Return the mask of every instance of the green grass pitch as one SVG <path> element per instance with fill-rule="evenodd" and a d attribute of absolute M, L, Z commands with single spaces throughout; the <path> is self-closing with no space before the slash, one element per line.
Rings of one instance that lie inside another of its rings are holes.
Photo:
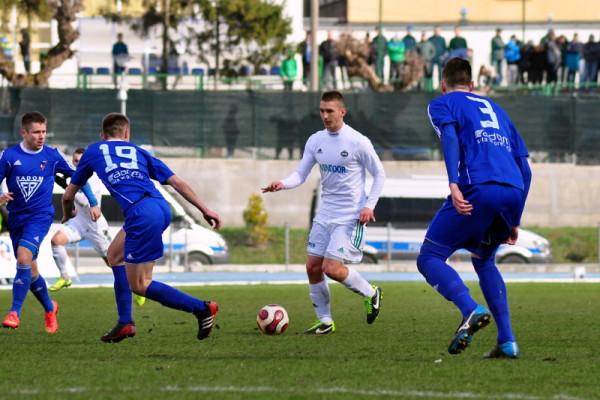
<path fill-rule="evenodd" d="M 452 305 L 423 283 L 399 283 L 381 282 L 384 291 L 382 314 L 373 325 L 366 325 L 362 299 L 339 285 L 332 285 L 333 311 L 337 326 L 336 334 L 320 337 L 308 336 L 301 333 L 314 319 L 306 285 L 272 285 L 183 287 L 187 293 L 219 302 L 218 327 L 206 341 L 196 341 L 196 321 L 191 315 L 170 310 L 150 301 L 145 306 L 134 309 L 138 332 L 137 336 L 117 344 L 106 344 L 99 341 L 99 336 L 116 322 L 111 289 L 67 289 L 53 295 L 60 302 L 59 333 L 51 337 L 44 332 L 42 308 L 30 293 L 25 306 L 20 329 L 0 331 L 0 398 L 53 399 L 289 399 L 439 398 L 529 400 L 546 399 L 600 399 L 600 288 L 599 284 L 517 283 L 508 285 L 514 326 L 522 352 L 520 360 L 485 360 L 480 356 L 494 345 L 496 332 L 494 324 L 479 333 L 465 353 L 453 357 L 445 352 L 460 316 Z M 282 336 L 265 336 L 256 329 L 255 316 L 261 306 L 276 302 L 287 308 L 291 325 Z M 0 302 L 6 310 L 10 301 L 10 291 L 0 291 Z M 481 300 L 479 288 L 471 283 L 472 292 Z"/>

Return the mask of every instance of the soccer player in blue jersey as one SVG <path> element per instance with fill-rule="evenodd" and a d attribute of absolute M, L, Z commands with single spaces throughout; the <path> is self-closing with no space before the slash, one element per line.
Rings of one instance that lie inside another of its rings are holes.
<path fill-rule="evenodd" d="M 131 291 L 137 294 L 156 301 L 167 307 L 195 314 L 198 321 L 198 340 L 205 339 L 211 332 L 218 309 L 217 303 L 194 298 L 170 286 L 152 279 L 152 272 L 155 261 L 163 256 L 162 232 L 170 225 L 171 212 L 168 204 L 155 187 L 151 179 L 170 185 L 188 201 L 200 210 L 208 223 L 217 230 L 221 223 L 219 216 L 205 205 L 186 182 L 177 176 L 160 160 L 152 156 L 145 150 L 129 142 L 130 136 L 130 124 L 126 116 L 116 113 L 110 113 L 103 119 L 101 136 L 103 140 L 89 146 L 82 157 L 75 173 L 63 196 L 63 210 L 66 219 L 71 216 L 75 193 L 95 172 L 119 204 L 125 216 L 125 223 L 111 244 L 107 255 L 115 277 L 115 291 L 119 320 L 114 328 L 100 338 L 106 342 L 116 342 L 135 335 L 135 326 L 131 313 Z"/>
<path fill-rule="evenodd" d="M 518 237 L 518 228 L 531 182 L 531 171 L 527 160 L 528 151 L 520 135 L 504 110 L 490 99 L 474 94 L 470 63 L 462 59 L 455 58 L 448 61 L 443 71 L 442 90 L 444 95 L 435 99 L 429 104 L 428 111 L 431 122 L 441 141 L 450 188 L 450 195 L 430 224 L 417 261 L 418 268 L 429 284 L 460 309 L 463 318 L 448 348 L 450 354 L 459 354 L 471 343 L 474 333 L 488 324 L 491 320 L 490 309 L 498 329 L 497 344 L 486 356 L 490 358 L 518 358 L 519 352 L 511 324 L 505 283 L 495 263 L 495 255 L 500 243 L 514 244 Z M 476 303 L 456 271 L 445 262 L 460 247 L 472 252 L 472 263 L 479 278 L 481 289 L 489 308 Z"/>
<path fill-rule="evenodd" d="M 3 327 L 15 329 L 20 326 L 21 308 L 30 289 L 45 309 L 45 330 L 52 335 L 58 331 L 57 312 L 58 314 L 58 304 L 50 298 L 44 278 L 39 274 L 36 260 L 40 244 L 48 232 L 53 220 L 54 210 L 52 203 L 52 193 L 56 172 L 70 177 L 74 170 L 56 149 L 45 145 L 47 120 L 40 112 L 30 112 L 22 115 L 20 132 L 23 139 L 22 142 L 5 150 L 0 157 L 0 182 L 6 178 L 8 191 L 1 196 L 0 202 L 8 202 L 8 227 L 17 262 L 17 269 L 13 284 L 13 299 L 11 309 L 2 322 Z M 90 214 L 93 220 L 99 219 L 100 213 L 97 201 L 87 185 L 84 190 L 91 206 Z"/>

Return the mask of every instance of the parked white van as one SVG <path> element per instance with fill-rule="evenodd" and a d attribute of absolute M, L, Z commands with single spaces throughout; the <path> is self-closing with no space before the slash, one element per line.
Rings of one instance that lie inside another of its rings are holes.
<path fill-rule="evenodd" d="M 370 246 L 364 249 L 365 256 L 379 260 L 391 257 L 391 260 L 416 259 L 425 236 L 428 225 L 449 194 L 447 179 L 442 176 L 413 175 L 402 178 L 387 178 L 381 195 L 375 210 L 377 221 L 369 224 L 366 230 L 365 243 Z M 496 259 L 498 263 L 547 263 L 552 261 L 550 245 L 548 240 L 537 234 L 525 229 L 519 229 L 519 237 L 516 245 L 501 245 L 497 252 Z M 450 259 L 470 260 L 470 253 L 465 250 L 458 250 Z M 320 201 L 320 186 L 315 192 L 315 204 L 317 208 Z M 370 189 L 371 181 L 367 180 L 367 193 Z"/>

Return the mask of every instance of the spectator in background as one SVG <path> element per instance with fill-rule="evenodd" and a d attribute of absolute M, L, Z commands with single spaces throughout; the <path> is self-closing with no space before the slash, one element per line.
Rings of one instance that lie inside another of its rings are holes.
<path fill-rule="evenodd" d="M 406 58 L 404 42 L 396 35 L 387 43 L 387 51 L 390 59 L 390 63 L 389 82 L 397 88 L 401 86 L 402 72 L 402 68 Z"/>
<path fill-rule="evenodd" d="M 285 91 L 293 91 L 293 85 L 297 75 L 297 63 L 295 59 L 295 54 L 293 50 L 289 49 L 286 56 L 283 60 L 280 69 L 280 75 L 282 78 Z"/>
<path fill-rule="evenodd" d="M 594 35 L 590 34 L 588 41 L 583 46 L 583 58 L 585 62 L 583 75 L 582 80 L 583 83 L 595 83 L 597 79 L 598 61 L 599 63 L 600 55 L 598 50 L 599 44 L 594 41 Z"/>
<path fill-rule="evenodd" d="M 519 63 L 521 59 L 521 55 L 520 48 L 516 35 L 512 35 L 509 40 L 504 49 L 505 57 L 507 64 L 507 81 L 509 86 L 516 85 L 519 83 Z"/>
<path fill-rule="evenodd" d="M 434 45 L 435 51 L 435 55 L 432 61 L 432 66 L 437 68 L 438 80 L 441 84 L 442 76 L 443 62 L 445 58 L 447 50 L 446 42 L 443 36 L 441 36 L 441 31 L 439 26 L 434 26 L 434 31 L 433 35 L 428 40 Z"/>
<path fill-rule="evenodd" d="M 558 71 L 560 67 L 561 63 L 562 57 L 560 46 L 555 35 L 553 31 L 549 31 L 544 44 L 546 55 L 546 83 L 555 83 L 558 79 Z"/>
<path fill-rule="evenodd" d="M 114 43 L 112 48 L 113 68 L 113 82 L 117 88 L 117 75 L 122 75 L 125 70 L 126 63 L 129 59 L 129 54 L 127 45 L 123 42 L 123 34 L 118 32 L 117 37 L 117 42 Z"/>
<path fill-rule="evenodd" d="M 573 86 L 578 72 L 580 68 L 580 64 L 581 56 L 583 48 L 583 44 L 579 41 L 577 32 L 573 36 L 572 41 L 567 44 L 565 54 L 565 66 L 567 73 L 566 80 L 569 86 Z"/>
<path fill-rule="evenodd" d="M 383 84 L 384 81 L 384 69 L 385 59 L 387 52 L 387 40 L 383 34 L 382 30 L 379 26 L 377 36 L 373 40 L 373 46 L 375 57 L 375 72 Z"/>
<path fill-rule="evenodd" d="M 331 32 L 328 32 L 327 39 L 320 44 L 319 49 L 319 53 L 323 60 L 323 67 L 324 71 L 323 76 L 324 85 L 327 89 L 333 87 L 335 90 L 337 87 L 336 76 L 336 72 L 338 65 L 338 55 L 335 43 Z"/>
<path fill-rule="evenodd" d="M 416 47 L 417 53 L 423 61 L 424 65 L 424 74 L 422 82 L 419 86 L 426 91 L 433 91 L 432 75 L 433 77 L 433 61 L 436 54 L 436 50 L 434 45 L 431 41 L 427 40 L 426 33 L 427 32 L 423 31 L 421 36 L 421 40 Z"/>
<path fill-rule="evenodd" d="M 448 46 L 448 50 L 450 51 L 462 49 L 467 49 L 468 47 L 466 39 L 460 35 L 460 28 L 461 27 L 457 26 L 454 29 L 455 35 L 450 41 Z"/>
<path fill-rule="evenodd" d="M 347 68 L 348 64 L 345 54 L 339 52 L 338 57 L 338 66 L 340 71 L 340 75 L 342 83 L 342 89 L 346 89 L 346 82 L 348 82 L 350 87 L 352 87 L 352 82 L 349 77 Z M 346 43 L 352 41 L 352 36 L 350 32 L 340 34 L 340 38 Z"/>
<path fill-rule="evenodd" d="M 502 30 L 501 28 L 496 28 L 496 33 L 491 42 L 491 62 L 495 70 L 496 75 L 494 79 L 493 84 L 497 86 L 501 84 L 503 79 L 503 61 L 505 57 L 504 52 L 505 45 L 501 36 Z"/>
<path fill-rule="evenodd" d="M 544 72 L 546 68 L 546 64 L 547 60 L 544 44 L 540 43 L 534 47 L 531 56 L 531 66 L 529 72 L 530 77 L 529 82 L 535 85 L 540 85 L 543 81 Z"/>
<path fill-rule="evenodd" d="M 310 69 L 310 65 L 312 52 L 311 45 L 311 32 L 307 30 L 305 40 L 299 43 L 297 53 L 301 54 L 302 62 L 302 77 L 304 85 L 308 85 L 308 80 Z"/>
<path fill-rule="evenodd" d="M 29 75 L 30 71 L 31 62 L 30 55 L 30 36 L 28 30 L 24 27 L 21 31 L 21 40 L 19 43 L 20 50 L 24 65 L 25 70 Z"/>
<path fill-rule="evenodd" d="M 531 78 L 530 74 L 532 63 L 532 59 L 534 48 L 535 47 L 532 40 L 529 40 L 526 44 L 522 46 L 520 50 L 521 56 L 519 64 L 519 79 L 522 84 L 528 84 Z"/>
<path fill-rule="evenodd" d="M 412 25 L 408 25 L 407 28 L 406 34 L 403 38 L 402 40 L 404 44 L 405 48 L 405 50 L 407 53 L 411 51 L 416 51 L 416 48 L 417 42 L 414 36 L 412 35 L 413 27 Z"/>

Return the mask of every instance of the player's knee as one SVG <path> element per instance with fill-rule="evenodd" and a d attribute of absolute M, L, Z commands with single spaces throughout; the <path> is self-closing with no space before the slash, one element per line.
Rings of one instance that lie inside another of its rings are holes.
<path fill-rule="evenodd" d="M 474 267 L 476 271 L 480 271 L 485 269 L 488 268 L 494 268 L 495 266 L 495 261 L 494 257 L 483 258 L 477 257 L 472 257 L 471 259 L 473 267 Z"/>
<path fill-rule="evenodd" d="M 110 248 L 107 253 L 106 258 L 110 266 L 113 266 L 122 265 L 124 260 L 122 254 L 113 250 L 112 252 Z"/>

